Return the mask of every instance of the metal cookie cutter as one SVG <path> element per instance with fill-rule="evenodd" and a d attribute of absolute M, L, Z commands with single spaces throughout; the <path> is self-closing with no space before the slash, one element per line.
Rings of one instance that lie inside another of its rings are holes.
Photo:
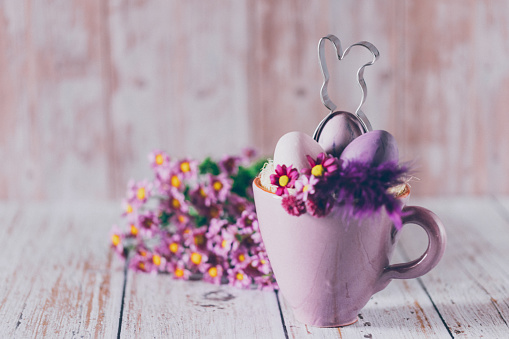
<path fill-rule="evenodd" d="M 322 102 L 331 112 L 321 121 L 314 133 L 313 138 L 318 141 L 324 126 L 335 116 L 344 112 L 337 112 L 335 111 L 337 107 L 332 101 L 328 95 L 327 88 L 330 77 L 326 63 L 326 59 L 324 53 L 324 48 L 325 40 L 328 40 L 333 43 L 337 54 L 338 60 L 342 60 L 349 52 L 352 47 L 357 46 L 362 46 L 369 50 L 373 56 L 372 60 L 359 68 L 357 74 L 358 82 L 361 88 L 361 101 L 355 112 L 355 116 L 362 127 L 364 133 L 372 130 L 372 127 L 365 114 L 360 110 L 365 101 L 367 96 L 367 87 L 363 76 L 365 67 L 373 64 L 379 58 L 379 51 L 374 45 L 366 41 L 363 41 L 353 44 L 343 51 L 342 49 L 340 40 L 334 35 L 328 35 L 320 39 L 318 46 L 319 61 L 324 80 L 320 93 Z"/>

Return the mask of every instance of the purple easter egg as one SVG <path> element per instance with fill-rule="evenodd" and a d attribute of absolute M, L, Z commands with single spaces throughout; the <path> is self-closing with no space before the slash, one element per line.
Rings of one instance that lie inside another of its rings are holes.
<path fill-rule="evenodd" d="M 349 144 L 346 147 L 341 154 L 340 159 L 346 162 L 357 161 L 374 166 L 387 162 L 398 162 L 399 156 L 396 140 L 391 134 L 383 130 L 373 130 L 362 135 L 356 138 Z"/>
<path fill-rule="evenodd" d="M 362 134 L 362 128 L 359 121 L 354 114 L 342 111 L 340 112 L 334 112 L 332 116 L 323 122 L 323 126 L 318 137 L 318 142 L 326 152 L 338 158 L 347 145 L 353 140 Z"/>

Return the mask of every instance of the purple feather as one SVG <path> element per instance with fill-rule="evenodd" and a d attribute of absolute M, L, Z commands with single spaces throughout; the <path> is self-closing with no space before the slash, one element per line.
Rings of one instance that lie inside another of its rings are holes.
<path fill-rule="evenodd" d="M 337 186 L 339 188 L 336 197 L 336 202 L 349 208 L 349 214 L 355 217 L 359 218 L 371 215 L 379 211 L 382 206 L 385 206 L 387 212 L 397 229 L 402 228 L 401 217 L 402 217 L 401 202 L 394 195 L 387 192 L 389 188 L 403 183 L 402 176 L 409 171 L 406 166 L 399 166 L 394 162 L 386 162 L 374 167 L 362 162 L 351 161 L 341 169 L 341 173 L 338 179 Z"/>

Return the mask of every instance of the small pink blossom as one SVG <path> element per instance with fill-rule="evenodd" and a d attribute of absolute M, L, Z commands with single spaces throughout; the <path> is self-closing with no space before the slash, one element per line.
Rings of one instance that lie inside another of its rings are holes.
<path fill-rule="evenodd" d="M 271 273 L 272 269 L 267 255 L 265 251 L 263 250 L 259 250 L 256 255 L 252 257 L 252 259 L 250 265 L 251 266 L 255 268 L 263 274 L 266 275 L 270 273 Z"/>
<path fill-rule="evenodd" d="M 168 166 L 170 162 L 170 157 L 164 152 L 159 150 L 155 150 L 148 155 L 148 159 L 152 168 L 156 169 L 161 167 Z"/>
<path fill-rule="evenodd" d="M 254 278 L 254 282 L 257 286 L 257 290 L 268 291 L 279 290 L 279 287 L 273 275 L 261 275 L 263 276 L 256 277 Z"/>
<path fill-rule="evenodd" d="M 240 217 L 242 213 L 246 211 L 250 212 L 254 212 L 254 204 L 246 199 L 233 194 L 231 195 L 230 195 L 228 199 L 228 203 L 226 207 L 227 212 L 231 215 L 236 218 Z"/>
<path fill-rule="evenodd" d="M 258 229 L 258 220 L 255 212 L 251 211 L 244 211 L 241 215 L 237 220 L 236 225 L 238 226 L 240 234 L 250 234 L 256 229 Z"/>
<path fill-rule="evenodd" d="M 186 202 L 185 196 L 184 194 L 176 190 L 171 190 L 168 195 L 168 199 L 166 202 L 166 208 L 169 212 L 185 214 L 189 211 L 189 204 L 187 200 Z"/>
<path fill-rule="evenodd" d="M 238 268 L 227 269 L 227 277 L 229 284 L 236 287 L 244 288 L 248 288 L 252 285 L 252 280 L 250 276 L 242 269 Z"/>
<path fill-rule="evenodd" d="M 247 147 L 242 150 L 242 156 L 243 164 L 248 164 L 254 160 L 258 155 L 258 154 L 257 150 L 253 148 Z"/>
<path fill-rule="evenodd" d="M 191 275 L 191 271 L 187 269 L 184 263 L 185 262 L 179 260 L 179 261 L 175 262 L 171 262 L 167 264 L 167 271 L 171 273 L 172 273 L 174 279 L 188 280 Z"/>
<path fill-rule="evenodd" d="M 213 195 L 217 200 L 222 202 L 226 201 L 233 183 L 231 181 L 226 174 L 223 173 L 217 176 L 209 175 L 209 193 Z"/>
<path fill-rule="evenodd" d="M 330 198 L 326 197 L 311 197 L 311 195 L 305 203 L 306 208 L 308 213 L 313 216 L 316 217 L 323 217 L 329 214 L 332 208 L 332 202 Z"/>
<path fill-rule="evenodd" d="M 307 158 L 310 168 L 306 168 L 302 170 L 303 174 L 312 175 L 316 177 L 323 177 L 321 176 L 327 177 L 332 175 L 336 173 L 340 168 L 338 159 L 331 155 L 327 155 L 326 153 L 321 153 L 317 156 L 316 160 L 311 157 L 307 154 Z"/>
<path fill-rule="evenodd" d="M 293 195 L 288 195 L 283 197 L 282 202 L 282 206 L 288 214 L 295 216 L 299 216 L 305 213 L 306 211 L 306 205 L 304 201 L 300 199 Z"/>
<path fill-rule="evenodd" d="M 210 186 L 206 186 L 200 183 L 197 187 L 190 192 L 191 201 L 197 208 L 202 209 L 210 206 L 218 202 L 217 196 L 211 192 Z"/>
<path fill-rule="evenodd" d="M 211 242 L 208 248 L 211 252 L 218 256 L 223 258 L 227 258 L 230 251 L 238 249 L 239 243 L 236 238 L 235 233 L 231 232 L 232 229 L 226 228 L 221 230 L 221 234 L 215 237 L 213 242 Z"/>
<path fill-rule="evenodd" d="M 146 211 L 138 216 L 138 224 L 137 222 L 139 233 L 140 231 L 143 235 L 147 235 L 149 236 L 159 231 L 159 220 L 156 214 L 152 211 Z"/>
<path fill-rule="evenodd" d="M 188 158 L 184 158 L 186 159 L 182 159 L 176 163 L 175 170 L 178 173 L 184 178 L 189 179 L 195 178 L 197 176 L 198 170 L 198 165 L 196 161 L 192 159 Z"/>
<path fill-rule="evenodd" d="M 222 265 L 217 264 L 213 265 L 212 264 L 208 264 L 203 267 L 205 268 L 203 274 L 203 280 L 208 282 L 211 283 L 219 285 L 221 282 L 224 270 L 222 266 Z"/>
<path fill-rule="evenodd" d="M 228 175 L 233 175 L 237 174 L 238 170 L 239 163 L 241 162 L 241 157 L 235 156 L 225 156 L 219 161 L 218 165 L 222 172 L 226 173 Z"/>
<path fill-rule="evenodd" d="M 275 172 L 277 173 L 270 175 L 271 184 L 277 186 L 276 195 L 280 196 L 284 195 L 288 195 L 288 188 L 294 188 L 295 182 L 299 176 L 297 169 L 293 168 L 292 169 L 292 165 L 288 166 L 284 165 L 277 165 Z"/>
<path fill-rule="evenodd" d="M 196 249 L 192 250 L 186 251 L 182 257 L 182 259 L 191 272 L 201 272 L 203 273 L 207 266 L 208 256 L 207 252 L 200 250 Z"/>
<path fill-rule="evenodd" d="M 111 246 L 120 257 L 125 258 L 124 248 L 124 244 L 123 244 L 125 236 L 118 226 L 114 225 L 110 233 L 110 236 Z"/>
<path fill-rule="evenodd" d="M 232 253 L 231 260 L 232 265 L 243 269 L 245 268 L 251 263 L 252 259 L 247 250 L 245 247 L 241 247 Z"/>
<path fill-rule="evenodd" d="M 169 235 L 171 236 L 167 237 L 166 237 L 163 245 L 164 247 L 164 251 L 168 257 L 172 259 L 172 260 L 181 257 L 184 250 L 183 241 L 183 236 L 177 233 L 178 234 Z"/>
<path fill-rule="evenodd" d="M 134 205 L 130 203 L 127 199 L 126 199 L 122 201 L 122 212 L 123 210 L 122 216 L 127 218 L 127 219 L 130 223 L 131 221 L 136 219 L 137 215 L 138 205 Z"/>
<path fill-rule="evenodd" d="M 131 259 L 129 263 L 130 268 L 136 271 L 140 271 L 150 273 L 156 273 L 160 265 L 155 265 L 153 261 L 153 254 L 149 252 L 145 247 L 139 246 L 136 251 L 136 253 Z"/>
<path fill-rule="evenodd" d="M 139 207 L 145 203 L 151 195 L 153 186 L 153 184 L 145 180 L 138 182 L 132 180 L 128 182 L 127 202 L 133 206 Z"/>
<path fill-rule="evenodd" d="M 319 181 L 319 179 L 312 175 L 311 176 L 303 175 L 296 183 L 295 185 L 297 193 L 297 197 L 301 200 L 306 201 L 307 200 L 309 195 L 311 195 L 315 193 L 315 187 Z"/>
<path fill-rule="evenodd" d="M 202 250 L 206 249 L 207 248 L 207 244 L 206 229 L 204 228 L 193 228 L 187 233 L 186 234 L 184 244 L 186 246 L 195 251 Z"/>

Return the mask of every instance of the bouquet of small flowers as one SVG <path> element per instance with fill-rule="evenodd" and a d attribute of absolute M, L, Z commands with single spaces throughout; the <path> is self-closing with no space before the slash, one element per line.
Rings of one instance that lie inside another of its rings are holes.
<path fill-rule="evenodd" d="M 114 225 L 111 236 L 111 245 L 120 256 L 129 262 L 129 267 L 136 271 L 156 273 L 169 273 L 176 279 L 200 279 L 217 284 L 225 283 L 242 288 L 278 289 L 260 234 L 252 194 L 251 182 L 258 174 L 265 160 L 255 161 L 256 152 L 250 149 L 244 151 L 242 156 L 226 156 L 217 162 L 208 157 L 201 163 L 189 158 L 173 160 L 163 151 L 156 150 L 149 154 L 149 161 L 154 173 L 154 180 L 137 182 L 132 180 L 128 183 L 127 197 L 123 203 L 123 216 L 126 221 L 126 227 L 122 229 Z"/>

